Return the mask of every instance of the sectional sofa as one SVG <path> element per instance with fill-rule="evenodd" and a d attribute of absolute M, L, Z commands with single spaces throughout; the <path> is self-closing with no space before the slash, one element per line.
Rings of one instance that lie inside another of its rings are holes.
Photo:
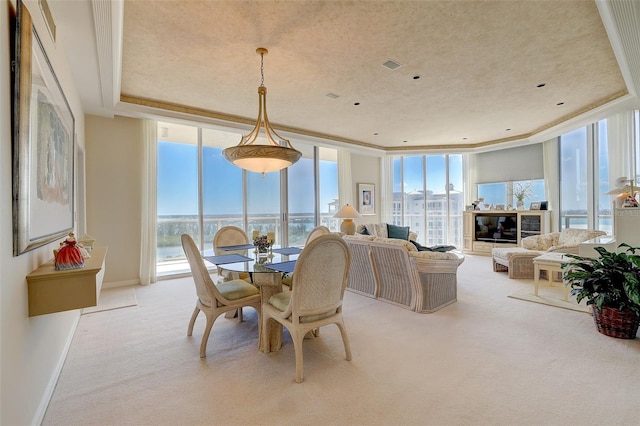
<path fill-rule="evenodd" d="M 357 234 L 343 237 L 349 246 L 352 257 L 347 289 L 352 291 L 390 303 L 421 313 L 431 313 L 457 301 L 457 269 L 464 260 L 463 254 L 455 252 L 418 251 L 413 243 L 407 240 Z"/>

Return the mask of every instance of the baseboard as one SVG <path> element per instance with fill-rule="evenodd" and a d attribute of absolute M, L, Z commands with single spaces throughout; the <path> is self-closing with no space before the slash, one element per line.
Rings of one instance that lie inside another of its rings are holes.
<path fill-rule="evenodd" d="M 77 315 L 66 340 L 64 348 L 43 395 L 39 405 L 34 415 L 34 418 L 31 424 L 36 425 L 41 425 L 43 421 L 47 409 L 54 392 L 71 345 L 80 319 L 80 310 L 76 310 Z"/>
<path fill-rule="evenodd" d="M 128 286 L 135 285 L 140 285 L 140 280 L 138 279 L 133 279 L 135 280 L 131 280 L 112 282 L 107 282 L 103 283 L 102 288 L 111 288 Z"/>

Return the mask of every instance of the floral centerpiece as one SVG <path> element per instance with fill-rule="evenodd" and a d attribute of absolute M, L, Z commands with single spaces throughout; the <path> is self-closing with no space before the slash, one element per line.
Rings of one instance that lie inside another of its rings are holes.
<path fill-rule="evenodd" d="M 253 239 L 253 244 L 257 249 L 259 253 L 267 253 L 268 250 L 271 245 L 271 243 L 268 238 L 267 235 L 262 235 L 257 237 Z"/>
<path fill-rule="evenodd" d="M 524 200 L 532 197 L 535 195 L 531 189 L 533 183 L 531 180 L 526 182 L 517 182 L 513 184 L 513 195 L 516 199 L 517 203 L 517 208 L 520 210 L 524 209 Z"/>

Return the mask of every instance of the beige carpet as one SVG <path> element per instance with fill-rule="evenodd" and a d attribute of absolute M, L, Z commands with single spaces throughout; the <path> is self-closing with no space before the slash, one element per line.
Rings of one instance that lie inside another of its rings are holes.
<path fill-rule="evenodd" d="M 83 315 L 93 313 L 128 307 L 137 306 L 137 301 L 134 288 L 130 286 L 126 287 L 104 288 L 101 291 L 97 306 L 84 308 L 82 312 Z"/>
<path fill-rule="evenodd" d="M 538 296 L 534 296 L 534 286 L 532 281 L 531 285 L 521 289 L 509 295 L 509 297 L 530 302 L 538 303 L 559 308 L 568 309 L 580 312 L 591 313 L 591 309 L 584 300 L 579 305 L 576 301 L 574 296 L 569 295 L 567 302 L 563 300 L 563 292 L 562 283 L 554 281 L 553 286 L 549 286 L 546 281 L 540 282 L 539 287 Z"/>
<path fill-rule="evenodd" d="M 599 335 L 589 314 L 506 297 L 518 290 L 532 287 L 532 281 L 509 280 L 506 273 L 493 273 L 490 257 L 467 257 L 459 272 L 458 302 L 432 314 L 417 314 L 395 306 L 351 293 L 345 294 L 344 315 L 353 353 L 352 361 L 346 361 L 337 327 L 324 327 L 317 339 L 304 340 L 304 383 L 294 383 L 294 349 L 287 333 L 281 351 L 265 355 L 257 350 L 257 319 L 253 310 L 246 308 L 245 323 L 219 317 L 213 328 L 205 359 L 199 359 L 199 346 L 205 320 L 199 317 L 192 338 L 185 335 L 196 298 L 191 279 L 179 279 L 136 288 L 138 307 L 82 316 L 43 425 L 481 425 L 637 425 L 640 411 L 640 339 L 624 340 Z"/>

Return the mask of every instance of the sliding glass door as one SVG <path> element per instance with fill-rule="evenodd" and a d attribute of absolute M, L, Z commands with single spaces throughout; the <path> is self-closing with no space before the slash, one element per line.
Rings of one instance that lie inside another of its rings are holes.
<path fill-rule="evenodd" d="M 276 244 L 303 245 L 310 230 L 317 225 L 323 224 L 337 231 L 337 220 L 332 218 L 338 203 L 337 153 L 335 149 L 317 147 L 301 142 L 295 142 L 296 148 L 303 152 L 302 160 L 281 172 L 267 173 L 264 177 L 260 174 L 244 171 L 228 162 L 221 154 L 224 147 L 236 145 L 241 136 L 240 132 L 158 122 L 158 158 L 157 197 L 158 201 L 157 260 L 160 274 L 171 269 L 164 266 L 169 263 L 185 263 L 179 235 L 186 233 L 191 235 L 202 250 L 211 250 L 214 235 L 223 226 L 232 225 L 242 228 L 251 236 L 254 230 L 262 234 L 274 231 Z"/>

